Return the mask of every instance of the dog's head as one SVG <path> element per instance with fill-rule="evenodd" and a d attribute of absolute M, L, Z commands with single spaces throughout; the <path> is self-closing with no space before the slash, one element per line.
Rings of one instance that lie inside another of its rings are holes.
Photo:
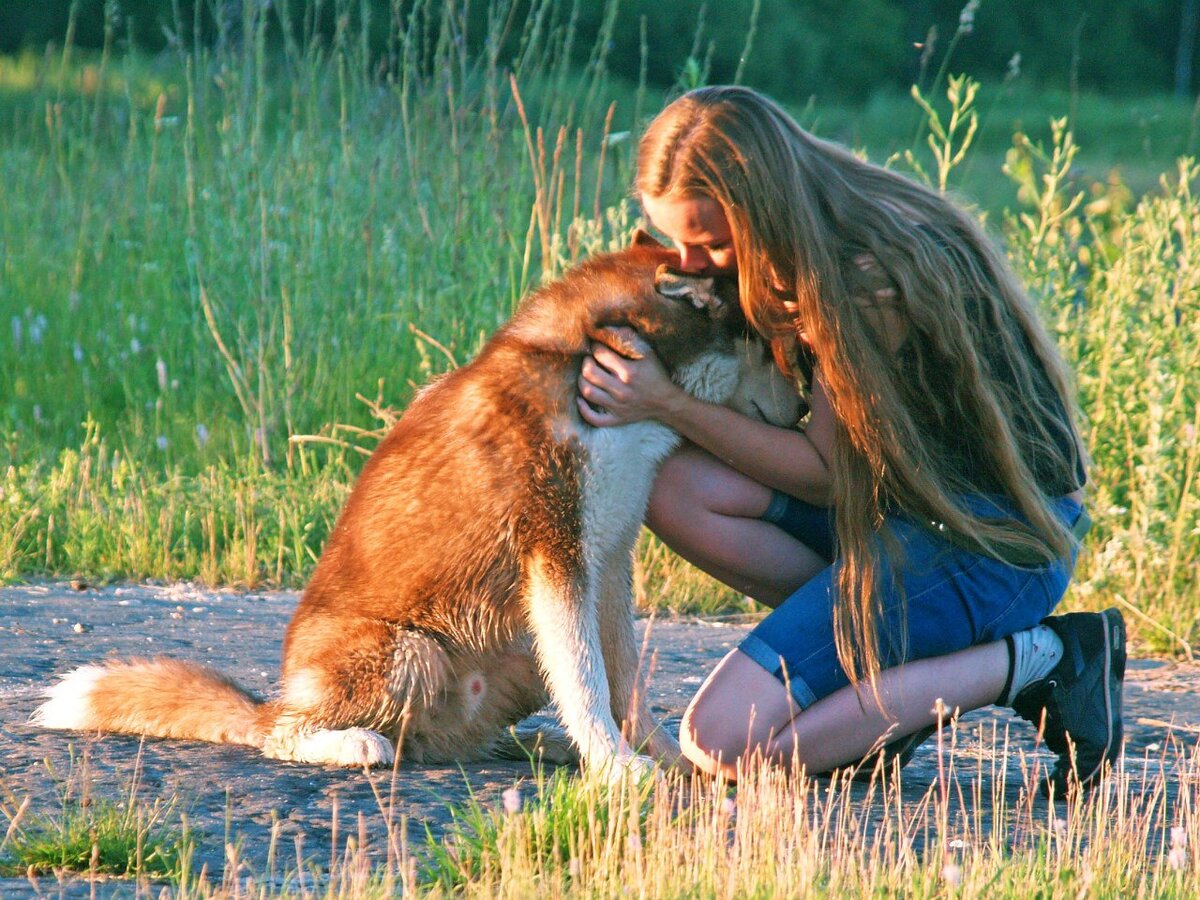
<path fill-rule="evenodd" d="M 678 270 L 676 253 L 640 238 L 631 249 L 613 257 L 625 257 L 645 277 L 649 264 L 654 261 L 652 289 L 630 289 L 595 322 L 588 336 L 627 356 L 637 356 L 639 348 L 628 340 L 628 328 L 655 351 L 678 384 L 700 399 L 729 406 L 749 416 L 783 426 L 795 424 L 800 414 L 800 400 L 795 388 L 775 367 L 767 344 L 748 325 L 740 306 L 736 277 L 697 275 Z"/>

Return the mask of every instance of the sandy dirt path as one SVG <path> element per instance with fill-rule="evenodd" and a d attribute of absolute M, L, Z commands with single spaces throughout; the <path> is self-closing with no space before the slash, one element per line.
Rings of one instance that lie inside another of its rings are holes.
<path fill-rule="evenodd" d="M 201 590 L 188 585 L 123 585 L 78 589 L 64 582 L 0 588 L 0 800 L 16 803 L 28 795 L 36 807 L 53 808 L 66 779 L 86 777 L 93 788 L 115 796 L 127 792 L 140 754 L 140 796 L 145 803 L 176 798 L 199 842 L 198 861 L 220 870 L 228 840 L 240 840 L 247 864 L 257 869 L 264 863 L 273 825 L 278 829 L 279 854 L 294 860 L 297 840 L 318 865 L 327 858 L 334 820 L 342 832 L 357 830 L 360 813 L 370 833 L 382 833 L 382 815 L 376 792 L 389 793 L 390 772 L 368 777 L 362 772 L 269 762 L 248 748 L 43 731 L 26 724 L 45 684 L 75 666 L 111 657 L 165 655 L 213 664 L 259 693 L 270 693 L 277 680 L 282 633 L 298 596 L 293 593 L 244 593 Z M 1200 670 L 1189 664 L 1132 658 L 1125 693 L 1126 769 L 1145 766 L 1200 735 Z M 654 711 L 674 724 L 705 674 L 749 627 L 749 618 L 721 620 L 674 619 L 654 621 L 650 644 L 658 655 L 650 695 Z M 409 839 L 423 841 L 426 824 L 437 834 L 450 822 L 449 806 L 473 795 L 485 804 L 495 804 L 500 792 L 529 777 L 529 766 L 500 762 L 459 767 L 400 767 L 395 814 L 407 817 Z M 965 716 L 959 753 L 978 753 L 969 735 L 979 729 L 1011 726 L 1011 747 L 1037 755 L 1032 728 L 1003 709 L 989 708 Z M 905 773 L 905 792 L 918 799 L 936 776 L 936 751 L 932 742 L 921 748 Z M 0 882 L 0 896 L 21 896 L 35 891 L 28 882 Z M 1022 775 L 1012 763 L 1004 777 L 1018 792 Z M 49 896 L 71 896 L 59 886 L 45 885 Z"/>

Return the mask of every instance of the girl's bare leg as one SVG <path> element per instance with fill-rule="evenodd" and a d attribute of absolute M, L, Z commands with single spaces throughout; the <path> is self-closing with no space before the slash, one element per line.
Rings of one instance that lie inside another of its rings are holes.
<path fill-rule="evenodd" d="M 993 703 L 1005 684 L 1009 653 L 1004 640 L 910 663 L 883 671 L 878 678 L 883 711 L 874 700 L 869 686 L 843 688 L 800 711 L 783 683 L 739 650 L 731 651 L 712 672 L 687 709 L 681 727 L 680 742 L 685 756 L 700 770 L 735 778 L 739 762 L 747 763 L 759 757 L 789 766 L 794 760 L 813 773 L 856 762 L 883 740 L 911 733 L 937 721 L 936 707 L 939 698 L 947 711 L 967 711 Z"/>
<path fill-rule="evenodd" d="M 732 469 L 695 445 L 686 445 L 666 460 L 658 473 L 650 499 L 645 523 L 676 553 L 724 583 L 774 608 L 804 583 L 829 565 L 824 559 L 784 531 L 760 519 L 771 501 L 770 489 Z"/>

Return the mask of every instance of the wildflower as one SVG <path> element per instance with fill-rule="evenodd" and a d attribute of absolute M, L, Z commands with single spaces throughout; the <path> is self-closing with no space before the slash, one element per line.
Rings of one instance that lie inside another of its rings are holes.
<path fill-rule="evenodd" d="M 722 800 L 719 808 L 720 814 L 723 818 L 734 819 L 736 815 L 736 803 L 733 798 L 727 797 Z"/>
<path fill-rule="evenodd" d="M 1187 833 L 1185 828 L 1181 826 L 1173 826 L 1170 831 L 1170 846 L 1173 848 L 1186 849 L 1187 843 Z"/>
<path fill-rule="evenodd" d="M 960 885 L 962 880 L 962 870 L 960 866 L 954 863 L 946 863 L 943 868 L 941 873 L 944 881 L 952 887 L 956 887 Z"/>
<path fill-rule="evenodd" d="M 501 795 L 502 807 L 506 815 L 515 815 L 521 811 L 523 800 L 520 790 L 514 787 L 504 790 Z"/>
<path fill-rule="evenodd" d="M 198 443 L 201 448 L 205 447 L 209 440 L 209 432 L 207 428 L 202 422 L 196 425 L 196 438 Z"/>
<path fill-rule="evenodd" d="M 578 878 L 581 870 L 581 864 L 578 857 L 572 856 L 568 862 L 568 872 L 571 878 Z"/>
<path fill-rule="evenodd" d="M 1067 823 L 1061 818 L 1056 818 L 1053 823 L 1053 830 L 1056 837 L 1060 840 L 1065 839 L 1068 829 Z"/>
<path fill-rule="evenodd" d="M 156 440 L 156 446 L 161 451 L 166 451 L 169 445 L 169 441 L 167 437 L 163 435 L 159 435 Z"/>
<path fill-rule="evenodd" d="M 1188 860 L 1188 855 L 1185 847 L 1174 846 L 1168 851 L 1167 858 L 1167 866 L 1174 871 L 1181 871 L 1186 868 Z"/>
<path fill-rule="evenodd" d="M 637 832 L 629 834 L 627 841 L 627 845 L 630 851 L 635 854 L 640 852 L 642 848 L 642 838 Z"/>
<path fill-rule="evenodd" d="M 163 359 L 158 358 L 155 365 L 157 381 L 160 392 L 166 392 L 168 385 L 168 377 L 167 366 Z"/>

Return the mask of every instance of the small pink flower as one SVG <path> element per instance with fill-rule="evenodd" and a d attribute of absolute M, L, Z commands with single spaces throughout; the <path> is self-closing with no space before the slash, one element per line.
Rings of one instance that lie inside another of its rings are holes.
<path fill-rule="evenodd" d="M 941 873 L 944 881 L 948 884 L 955 887 L 960 886 L 962 879 L 962 870 L 960 866 L 954 863 L 948 863 L 944 865 Z"/>
<path fill-rule="evenodd" d="M 506 815 L 514 815 L 520 812 L 522 808 L 523 800 L 520 790 L 514 787 L 504 790 L 501 795 L 502 807 Z"/>
<path fill-rule="evenodd" d="M 1188 855 L 1185 847 L 1175 846 L 1168 851 L 1167 858 L 1167 866 L 1174 871 L 1182 871 L 1187 867 L 1188 859 Z"/>
<path fill-rule="evenodd" d="M 1170 830 L 1170 845 L 1172 848 L 1185 849 L 1187 846 L 1187 833 L 1185 828 L 1181 826 L 1173 826 Z"/>

